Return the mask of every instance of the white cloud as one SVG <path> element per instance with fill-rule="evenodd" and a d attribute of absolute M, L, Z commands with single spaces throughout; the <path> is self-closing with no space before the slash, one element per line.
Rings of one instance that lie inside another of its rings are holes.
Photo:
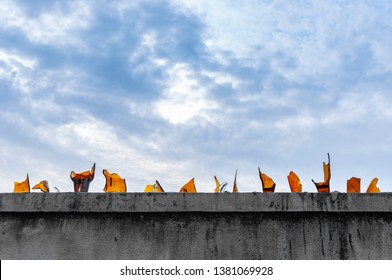
<path fill-rule="evenodd" d="M 392 152 L 387 143 L 392 138 L 388 129 L 392 116 L 388 77 L 392 65 L 390 9 L 374 8 L 374 2 L 282 1 L 171 1 L 179 15 L 168 11 L 158 2 L 152 2 L 154 9 L 137 1 L 57 2 L 33 11 L 28 9 L 27 2 L 3 1 L 0 7 L 0 31 L 10 38 L 21 33 L 28 39 L 22 44 L 7 42 L 10 48 L 0 48 L 0 81 L 12 85 L 17 96 L 4 95 L 13 106 L 2 108 L 0 115 L 4 126 L 14 130 L 0 138 L 1 166 L 7 173 L 0 173 L 0 183 L 12 187 L 12 180 L 22 180 L 27 170 L 35 180 L 47 179 L 55 185 L 71 189 L 69 170 L 81 171 L 89 169 L 94 161 L 98 163 L 98 171 L 106 168 L 126 178 L 130 191 L 142 191 L 144 185 L 158 178 L 167 191 L 176 191 L 194 175 L 198 190 L 212 191 L 214 174 L 231 185 L 235 170 L 239 169 L 239 191 L 262 190 L 256 168 L 261 161 L 266 172 L 274 178 L 281 191 L 288 190 L 286 177 L 291 168 L 297 171 L 309 191 L 314 191 L 310 178 L 322 177 L 322 162 L 326 150 L 333 154 L 334 166 L 333 181 L 343 190 L 347 172 L 343 159 L 347 155 L 354 171 L 364 174 L 363 178 L 380 169 L 376 162 L 386 162 Z M 81 53 L 63 57 L 65 49 L 90 47 L 88 31 L 94 31 L 93 41 L 109 36 L 102 44 L 82 58 Z M 365 154 L 373 154 L 373 162 L 355 169 L 359 156 Z M 155 18 L 161 12 L 176 20 L 165 22 L 165 26 L 158 26 Z M 102 191 L 104 178 L 100 173 L 94 181 L 92 191 Z M 66 63 L 49 63 L 45 47 L 54 58 L 66 59 Z M 185 31 L 192 27 L 192 38 L 173 36 Z M 179 33 L 166 34 L 161 30 L 180 30 L 178 26 L 188 19 Z M 387 181 L 389 174 L 386 166 L 379 176 Z M 108 22 L 113 25 L 113 30 L 99 30 Z M 119 107 L 128 109 L 129 115 L 122 115 Z M 201 29 L 202 43 L 198 41 Z M 201 22 L 195 23 L 195 15 Z M 123 65 L 128 61 L 128 69 Z"/>
<path fill-rule="evenodd" d="M 18 122 L 20 126 L 25 126 L 29 122 L 34 123 L 38 122 L 47 123 L 55 117 L 67 115 L 67 104 L 60 104 L 57 98 L 63 95 L 72 96 L 70 95 L 88 97 L 91 93 L 83 81 L 85 77 L 83 70 L 77 70 L 69 68 L 60 68 L 48 70 L 41 67 L 39 59 L 20 52 L 0 49 L 0 81 L 3 80 L 11 85 L 12 89 L 12 93 L 8 92 L 1 92 L 0 95 L 4 94 L 3 100 L 7 101 L 11 94 L 15 94 L 14 98 L 18 101 L 11 106 L 4 107 L 1 112 L 5 122 L 13 123 Z"/>
<path fill-rule="evenodd" d="M 228 85 L 232 88 L 235 89 L 239 89 L 240 86 L 244 84 L 245 83 L 236 77 L 230 74 L 225 72 L 221 72 L 204 70 L 200 73 L 204 76 L 206 76 L 209 78 L 217 85 Z"/>
<path fill-rule="evenodd" d="M 16 54 L 10 53 L 5 50 L 0 50 L 0 59 L 10 66 L 10 71 L 17 71 L 19 67 L 20 66 L 33 70 L 35 69 L 37 65 L 37 61 L 34 59 L 29 58 L 21 56 L 19 56 Z"/>
<path fill-rule="evenodd" d="M 98 5 L 102 5 L 109 10 L 112 10 L 116 12 L 117 16 L 118 16 L 123 20 L 127 20 L 129 15 L 127 14 L 131 11 L 133 11 L 139 8 L 141 4 L 145 4 L 151 2 L 153 2 L 153 0 L 135 0 L 131 1 L 125 0 L 118 0 L 114 1 L 104 1 Z"/>
<path fill-rule="evenodd" d="M 156 54 L 156 48 L 158 43 L 157 41 L 157 37 L 156 32 L 150 31 L 143 34 L 140 38 L 140 42 L 137 47 L 131 50 L 131 54 L 129 56 L 129 61 L 132 67 L 131 72 L 135 74 L 142 74 L 148 72 L 152 70 L 161 69 L 168 65 L 169 61 L 167 58 L 161 57 Z M 141 63 L 137 60 L 142 60 L 144 59 L 143 63 Z"/>
<path fill-rule="evenodd" d="M 83 1 L 71 1 L 66 4 L 56 2 L 48 9 L 34 17 L 29 15 L 25 10 L 14 1 L 10 1 L 4 0 L 0 6 L 0 21 L 2 29 L 16 29 L 22 31 L 27 38 L 32 42 L 39 44 L 45 44 L 57 46 L 70 45 L 80 47 L 84 47 L 78 32 L 90 28 L 92 17 L 91 8 Z"/>
<path fill-rule="evenodd" d="M 38 65 L 38 61 L 36 59 L 14 52 L 3 49 L 0 49 L 0 78 L 4 79 L 9 80 L 14 87 L 22 92 L 26 93 L 30 91 L 31 82 L 29 78 Z"/>
<path fill-rule="evenodd" d="M 208 87 L 202 84 L 201 83 L 188 65 L 184 63 L 177 63 L 166 70 L 167 80 L 164 84 L 163 98 L 156 102 L 154 111 L 163 118 L 173 124 L 183 124 L 195 117 L 200 117 L 210 122 L 214 122 L 213 118 L 208 112 L 215 109 L 218 107 L 217 103 L 208 97 Z"/>
<path fill-rule="evenodd" d="M 183 173 L 187 165 L 186 162 L 178 163 L 167 158 L 163 160 L 159 157 L 161 146 L 159 139 L 146 134 L 141 138 L 135 136 L 124 131 L 117 131 L 111 124 L 95 118 L 80 111 L 78 115 L 71 122 L 60 125 L 45 125 L 36 129 L 36 135 L 41 141 L 50 145 L 53 149 L 60 150 L 71 158 L 78 158 L 83 159 L 83 162 L 92 161 L 97 162 L 101 168 L 106 168 L 121 175 L 126 178 L 132 191 L 143 191 L 144 185 L 152 182 L 163 174 L 169 174 L 171 170 L 176 170 Z M 104 184 L 102 176 L 97 176 L 98 184 Z M 75 168 L 83 168 L 79 163 Z M 158 152 L 154 156 L 154 151 Z M 167 180 L 171 182 L 171 177 Z"/>
<path fill-rule="evenodd" d="M 150 55 L 155 55 L 155 49 L 157 41 L 155 32 L 147 32 L 141 36 L 140 42 L 138 47 L 134 50 L 132 52 L 130 56 L 130 62 L 134 62 L 138 59 L 143 56 Z"/>
<path fill-rule="evenodd" d="M 275 127 L 283 131 L 284 132 L 289 132 L 301 130 L 311 128 L 317 124 L 317 119 L 314 117 L 307 114 L 300 114 L 293 117 L 282 118 L 275 123 Z"/>
<path fill-rule="evenodd" d="M 269 6 L 259 1 L 248 1 L 244 2 L 232 1 L 189 1 L 185 0 L 180 2 L 176 1 L 172 1 L 173 6 L 182 12 L 196 14 L 206 25 L 206 29 L 203 37 L 205 45 L 209 48 L 212 53 L 228 51 L 233 53 L 240 58 L 247 58 L 254 52 L 255 48 L 261 46 L 268 41 L 270 36 L 268 28 L 273 24 L 273 17 L 270 16 L 267 10 Z"/>
<path fill-rule="evenodd" d="M 362 91 L 347 93 L 347 95 L 342 96 L 335 107 L 334 107 L 321 118 L 320 122 L 327 127 L 335 126 L 364 124 L 379 123 L 384 123 L 392 121 L 392 99 L 385 97 L 388 95 L 377 92 L 371 93 L 364 92 Z M 369 88 L 365 91 L 371 91 Z"/>
<path fill-rule="evenodd" d="M 227 65 L 227 54 L 233 55 L 244 65 L 256 67 L 270 67 L 274 75 L 280 75 L 293 82 L 305 82 L 310 79 L 322 80 L 336 74 L 347 56 L 351 55 L 358 47 L 369 45 L 376 58 L 372 71 L 382 68 L 385 72 L 390 68 L 385 60 L 390 61 L 391 46 L 390 39 L 385 37 L 392 30 L 388 12 L 391 7 L 390 2 L 384 2 L 383 12 L 364 1 L 341 3 L 337 2 L 317 1 L 310 2 L 304 1 L 199 1 L 182 0 L 184 1 L 172 1 L 172 5 L 180 12 L 198 16 L 205 26 L 203 40 L 210 53 L 217 61 Z"/>
<path fill-rule="evenodd" d="M 12 192 L 14 188 L 14 182 L 16 181 L 20 182 L 25 180 L 27 172 L 29 175 L 31 187 L 42 180 L 49 180 L 49 184 L 51 188 L 51 191 L 54 191 L 54 186 L 58 187 L 61 191 L 71 191 L 71 188 L 67 189 L 65 186 L 70 183 L 67 171 L 63 169 L 64 166 L 59 163 L 58 159 L 52 158 L 54 161 L 48 161 L 48 157 L 39 150 L 30 147 L 22 146 L 0 139 L 0 152 L 2 155 L 0 162 L 1 169 L 0 176 L 0 192 Z"/>

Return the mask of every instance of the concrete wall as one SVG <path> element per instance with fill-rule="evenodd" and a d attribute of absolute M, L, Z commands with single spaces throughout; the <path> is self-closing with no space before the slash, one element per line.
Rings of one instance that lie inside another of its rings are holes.
<path fill-rule="evenodd" d="M 169 193 L 130 193 L 120 194 L 88 193 L 32 193 L 28 194 L 0 194 L 0 259 L 392 259 L 392 193 L 371 194 L 261 193 L 205 193 L 191 194 Z"/>

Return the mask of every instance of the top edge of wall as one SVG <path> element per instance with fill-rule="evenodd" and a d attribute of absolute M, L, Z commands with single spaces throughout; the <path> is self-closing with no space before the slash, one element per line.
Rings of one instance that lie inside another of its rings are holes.
<path fill-rule="evenodd" d="M 73 193 L 28 193 L 24 194 L 4 193 L 0 194 L 0 212 L 121 212 L 249 212 L 392 212 L 392 193 L 374 193 L 370 194 L 360 193 L 258 193 L 139 193 Z"/>

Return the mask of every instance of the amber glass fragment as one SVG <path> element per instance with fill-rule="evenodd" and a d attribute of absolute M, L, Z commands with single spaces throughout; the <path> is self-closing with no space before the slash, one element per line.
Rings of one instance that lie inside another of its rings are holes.
<path fill-rule="evenodd" d="M 259 174 L 260 180 L 261 178 L 263 192 L 274 192 L 276 184 L 273 182 L 272 178 L 268 177 L 267 175 L 262 173 L 260 170 L 260 168 L 258 168 L 259 172 Z"/>
<path fill-rule="evenodd" d="M 110 174 L 106 169 L 103 169 L 103 173 L 106 179 L 105 187 L 103 188 L 104 192 L 126 192 L 127 188 L 125 179 L 122 179 L 118 174 L 114 173 Z"/>
<path fill-rule="evenodd" d="M 214 191 L 215 193 L 219 193 L 220 191 L 220 184 L 216 176 L 214 176 L 216 187 Z"/>
<path fill-rule="evenodd" d="M 328 163 L 327 165 L 324 161 L 323 163 L 324 179 L 324 181 L 322 182 L 315 182 L 312 178 L 312 181 L 315 185 L 319 193 L 324 192 L 330 192 L 330 180 L 331 176 L 330 163 L 330 157 L 328 152 Z"/>
<path fill-rule="evenodd" d="M 377 186 L 378 178 L 374 178 L 369 185 L 368 189 L 367 189 L 366 193 L 379 193 L 380 191 L 380 190 Z"/>
<path fill-rule="evenodd" d="M 291 191 L 292 192 L 302 192 L 302 185 L 298 176 L 292 171 L 291 171 L 288 176 L 288 180 Z"/>
<path fill-rule="evenodd" d="M 144 192 L 153 192 L 153 185 L 146 185 L 145 190 L 144 188 Z"/>
<path fill-rule="evenodd" d="M 192 178 L 189 182 L 184 185 L 180 190 L 180 192 L 185 193 L 196 193 L 196 189 L 194 181 L 194 178 Z"/>
<path fill-rule="evenodd" d="M 361 179 L 356 177 L 352 177 L 351 179 L 347 180 L 347 193 L 360 193 L 360 187 Z"/>
<path fill-rule="evenodd" d="M 236 181 L 237 173 L 237 169 L 236 171 L 234 180 L 233 189 L 233 193 L 238 193 L 238 190 Z"/>
<path fill-rule="evenodd" d="M 227 183 L 226 182 L 221 184 L 219 182 L 217 178 L 215 177 L 217 176 L 214 176 L 216 187 L 214 191 L 214 192 L 218 193 L 220 192 L 224 192 L 227 185 Z"/>
<path fill-rule="evenodd" d="M 49 186 L 47 181 L 45 180 L 42 181 L 34 186 L 32 189 L 40 189 L 42 192 L 47 193 L 49 192 Z"/>
<path fill-rule="evenodd" d="M 147 185 L 144 191 L 145 192 L 164 192 L 163 188 L 162 187 L 158 181 L 156 179 L 156 183 L 153 185 Z"/>
<path fill-rule="evenodd" d="M 74 184 L 74 192 L 88 192 L 90 182 L 94 179 L 95 169 L 95 163 L 94 163 L 91 169 L 91 171 L 87 171 L 80 173 L 76 173 L 73 171 L 71 172 L 70 177 Z"/>
<path fill-rule="evenodd" d="M 164 192 L 164 190 L 158 181 L 156 179 L 156 183 L 154 185 L 154 190 L 152 191 L 157 192 Z"/>
<path fill-rule="evenodd" d="M 26 179 L 26 180 L 22 182 L 14 182 L 14 193 L 29 193 L 30 191 L 30 186 L 28 173 Z"/>

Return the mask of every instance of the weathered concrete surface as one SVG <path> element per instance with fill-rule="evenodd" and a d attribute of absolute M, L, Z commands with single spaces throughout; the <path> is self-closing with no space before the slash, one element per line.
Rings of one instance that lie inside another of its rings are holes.
<path fill-rule="evenodd" d="M 32 193 L 28 194 L 0 194 L 0 259 L 392 259 L 392 193 L 373 194 L 257 193 L 236 194 L 228 193 L 219 194 L 141 193 L 109 194 L 99 193 L 63 193 L 51 194 Z"/>
<path fill-rule="evenodd" d="M 197 193 L 193 194 L 179 193 L 45 193 L 14 194 L 10 193 L 0 194 L 0 212 L 342 212 L 392 212 L 392 193 L 355 194 L 337 193 L 258 193 Z"/>

